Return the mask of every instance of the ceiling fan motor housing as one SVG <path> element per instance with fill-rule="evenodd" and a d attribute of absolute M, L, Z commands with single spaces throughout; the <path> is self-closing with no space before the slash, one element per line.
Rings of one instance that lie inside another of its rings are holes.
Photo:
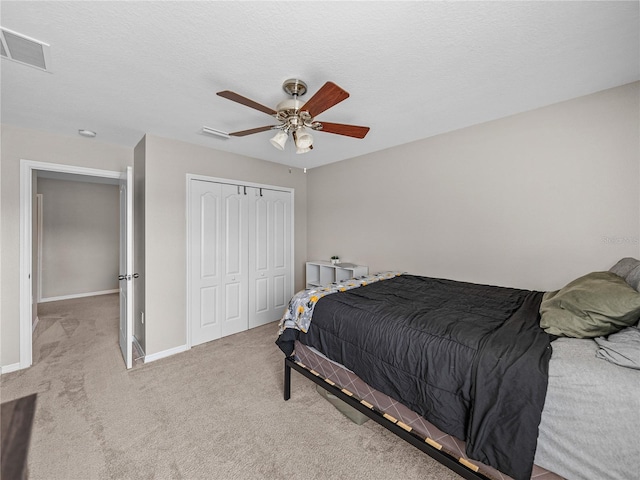
<path fill-rule="evenodd" d="M 320 122 L 313 122 L 310 114 L 305 110 L 301 111 L 300 108 L 305 104 L 295 98 L 282 101 L 277 106 L 277 111 L 276 118 L 283 123 L 283 129 L 288 130 L 295 130 L 304 126 L 309 128 L 316 129 L 321 128 Z"/>
<path fill-rule="evenodd" d="M 284 81 L 282 87 L 285 92 L 290 95 L 294 97 L 301 96 L 305 94 L 307 90 L 307 86 L 305 82 L 301 80 L 297 79 L 289 79 Z"/>

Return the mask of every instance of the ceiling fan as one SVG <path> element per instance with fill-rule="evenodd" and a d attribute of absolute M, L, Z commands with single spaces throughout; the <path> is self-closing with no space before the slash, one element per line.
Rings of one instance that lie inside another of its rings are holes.
<path fill-rule="evenodd" d="M 314 118 L 321 113 L 349 97 L 349 93 L 332 82 L 327 82 L 305 103 L 301 102 L 298 98 L 306 93 L 307 89 L 306 83 L 298 79 L 287 79 L 282 86 L 283 90 L 292 97 L 281 102 L 277 105 L 275 110 L 258 103 L 229 90 L 217 92 L 217 95 L 263 112 L 276 118 L 281 123 L 230 133 L 228 135 L 240 137 L 270 130 L 278 130 L 275 136 L 270 140 L 273 146 L 283 151 L 290 132 L 293 137 L 296 147 L 296 154 L 305 153 L 313 149 L 313 138 L 309 130 L 320 131 L 362 139 L 370 131 L 368 127 L 318 121 Z"/>

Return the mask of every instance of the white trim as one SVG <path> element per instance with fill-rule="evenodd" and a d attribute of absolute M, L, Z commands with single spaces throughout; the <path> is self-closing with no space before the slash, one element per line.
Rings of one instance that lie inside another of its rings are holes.
<path fill-rule="evenodd" d="M 154 361 L 187 351 L 189 349 L 186 344 L 156 353 L 152 354 L 146 354 L 144 358 L 144 364 Z"/>
<path fill-rule="evenodd" d="M 39 322 L 39 316 L 36 316 L 36 318 L 34 322 L 33 321 L 32 330 L 32 334 L 34 333 Z"/>
<path fill-rule="evenodd" d="M 22 368 L 20 364 L 21 363 L 15 363 L 10 365 L 2 366 L 1 369 L 0 374 L 4 374 L 9 373 L 20 370 Z"/>
<path fill-rule="evenodd" d="M 192 346 L 191 335 L 191 308 L 190 304 L 191 286 L 191 267 L 190 263 L 191 255 L 191 236 L 190 232 L 191 220 L 191 180 L 196 178 L 196 176 L 191 174 L 186 174 L 186 197 L 185 201 L 186 219 L 186 256 L 185 260 L 186 264 L 186 292 L 186 312 L 185 321 L 186 343 L 185 348 L 190 350 Z"/>
<path fill-rule="evenodd" d="M 245 186 L 287 192 L 291 193 L 291 252 L 290 265 L 291 287 L 291 295 L 295 294 L 295 206 L 295 188 L 283 187 L 229 179 L 187 173 L 186 176 L 186 287 L 186 324 L 185 328 L 186 334 L 186 350 L 191 349 L 191 308 L 190 304 L 191 286 L 191 237 L 190 233 L 191 219 L 190 209 L 191 205 L 191 188 L 192 180 L 197 180 L 210 182 Z"/>
<path fill-rule="evenodd" d="M 69 165 L 59 164 L 21 159 L 20 164 L 20 270 L 19 278 L 20 284 L 19 302 L 20 322 L 20 336 L 19 340 L 20 352 L 19 356 L 20 360 L 18 369 L 22 369 L 30 367 L 32 363 L 32 317 L 31 312 L 32 292 L 31 288 L 32 256 L 32 218 L 33 214 L 32 207 L 32 175 L 35 170 L 51 171 L 63 173 L 75 174 L 116 179 L 120 179 L 122 172 L 96 169 Z M 2 367 L 3 374 L 6 368 L 14 368 L 15 364 Z"/>
<path fill-rule="evenodd" d="M 37 229 L 38 233 L 37 238 L 37 267 L 36 265 L 37 273 L 37 293 L 36 297 L 39 304 L 42 300 L 42 266 L 43 244 L 43 194 L 36 194 L 37 208 Z"/>
<path fill-rule="evenodd" d="M 120 291 L 117 289 L 113 289 L 111 290 L 107 290 L 94 292 L 90 292 L 77 294 L 73 294 L 61 296 L 51 297 L 42 298 L 39 303 L 43 303 L 64 300 L 79 298 L 94 296 L 109 294 L 117 293 Z"/>
<path fill-rule="evenodd" d="M 186 179 L 188 183 L 191 180 L 199 180 L 208 182 L 234 185 L 238 185 L 257 188 L 261 188 L 271 190 L 287 192 L 294 193 L 294 188 L 277 186 L 272 185 L 249 182 L 242 180 L 238 180 L 223 178 L 206 176 L 204 175 L 192 174 L 186 173 Z"/>

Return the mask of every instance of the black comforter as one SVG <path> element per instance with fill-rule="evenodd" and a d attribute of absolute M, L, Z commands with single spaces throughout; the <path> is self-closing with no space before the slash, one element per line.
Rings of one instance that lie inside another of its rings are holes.
<path fill-rule="evenodd" d="M 299 335 L 300 340 L 350 369 L 374 388 L 394 398 L 420 414 L 443 431 L 466 441 L 467 455 L 518 479 L 530 479 L 541 413 L 546 393 L 548 374 L 548 362 L 551 355 L 550 338 L 539 326 L 538 308 L 543 293 L 407 275 L 402 276 L 320 298 L 316 306 L 309 332 Z"/>

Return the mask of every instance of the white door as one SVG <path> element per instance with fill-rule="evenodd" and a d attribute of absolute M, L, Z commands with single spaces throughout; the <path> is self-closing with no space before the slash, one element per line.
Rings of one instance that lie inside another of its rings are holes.
<path fill-rule="evenodd" d="M 291 194 L 287 192 L 271 190 L 263 188 L 252 188 L 249 197 L 249 218 L 252 223 L 249 230 L 249 329 L 254 327 L 278 320 L 282 315 L 292 295 L 291 262 L 291 226 L 292 222 L 291 207 Z"/>
<path fill-rule="evenodd" d="M 222 184 L 222 189 L 224 232 L 222 249 L 224 296 L 224 312 L 221 336 L 230 335 L 248 329 L 248 307 L 247 303 L 248 287 L 248 274 L 247 253 L 248 246 L 247 187 Z"/>
<path fill-rule="evenodd" d="M 197 180 L 192 180 L 190 187 L 190 236 L 191 240 L 190 257 L 190 313 L 191 345 L 193 346 L 247 329 L 247 262 L 246 258 L 247 242 L 247 201 L 244 187 Z"/>
<path fill-rule="evenodd" d="M 119 270 L 120 312 L 119 343 L 127 369 L 132 367 L 133 314 L 133 281 L 134 277 L 133 269 L 133 168 L 128 166 L 120 181 L 120 263 Z"/>
<path fill-rule="evenodd" d="M 189 323 L 191 346 L 197 345 L 279 319 L 293 294 L 292 257 L 292 193 L 264 188 L 191 179 L 189 186 L 189 210 L 188 214 L 189 242 Z"/>

